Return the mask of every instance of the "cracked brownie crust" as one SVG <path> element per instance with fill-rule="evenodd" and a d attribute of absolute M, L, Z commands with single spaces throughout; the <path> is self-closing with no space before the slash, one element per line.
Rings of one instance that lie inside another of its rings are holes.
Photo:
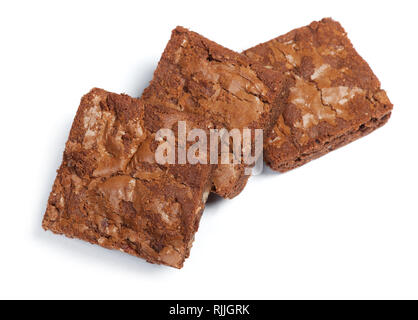
<path fill-rule="evenodd" d="M 276 120 L 279 113 L 279 106 L 284 104 L 285 98 L 284 81 L 281 73 L 264 67 L 242 55 L 227 49 L 195 33 L 178 26 L 173 32 L 159 63 L 158 67 L 150 84 L 144 91 L 142 99 L 151 104 L 163 105 L 190 114 L 197 114 L 227 130 L 248 128 L 269 131 Z M 214 174 L 213 185 L 213 191 L 222 197 L 231 198 L 235 196 L 244 188 L 249 176 L 244 174 L 245 165 L 219 165 Z"/>
<path fill-rule="evenodd" d="M 185 114 L 165 107 L 150 105 L 124 95 L 119 95 L 99 89 L 94 89 L 83 97 L 72 127 L 65 149 L 62 164 L 59 169 L 48 203 L 42 225 L 44 229 L 60 234 L 81 239 L 111 249 L 116 249 L 145 259 L 150 262 L 180 268 L 188 256 L 211 185 L 211 167 L 207 165 L 158 165 L 155 161 L 155 151 L 159 143 L 155 138 L 156 131 L 161 128 L 175 129 L 178 121 L 186 121 L 188 126 L 207 130 L 207 123 L 198 116 Z"/>
<path fill-rule="evenodd" d="M 302 165 L 331 151 L 369 133 L 385 124 L 389 119 L 392 109 L 392 105 L 387 96 L 385 91 L 380 88 L 380 83 L 368 65 L 354 49 L 344 30 L 339 23 L 328 18 L 305 27 L 294 30 L 289 33 L 245 51 L 245 55 L 269 68 L 279 71 L 286 75 L 289 88 L 288 100 L 269 137 L 265 141 L 264 157 L 267 163 L 275 170 L 284 172 Z"/>

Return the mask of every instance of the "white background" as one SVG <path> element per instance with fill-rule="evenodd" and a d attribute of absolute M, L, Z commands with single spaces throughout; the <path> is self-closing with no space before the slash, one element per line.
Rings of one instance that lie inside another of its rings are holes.
<path fill-rule="evenodd" d="M 0 5 L 0 100 L 1 115 L 0 288 L 0 298 L 100 298 L 171 299 L 228 298 L 418 298 L 417 122 L 418 118 L 417 93 L 417 24 L 415 1 L 308 1 L 301 3 L 294 1 L 169 1 L 165 3 L 154 1 L 19 1 L 2 1 Z M 392 118 L 386 126 L 366 137 L 301 168 L 284 174 L 277 174 L 267 170 L 262 175 L 251 178 L 244 192 L 234 200 L 211 199 L 205 212 L 190 256 L 182 270 L 148 264 L 140 259 L 46 232 L 41 229 L 41 220 L 69 130 L 81 96 L 95 86 L 139 96 L 150 79 L 173 28 L 177 25 L 183 25 L 229 48 L 239 51 L 327 16 L 340 21 L 360 54 L 369 62 L 395 106 Z"/>

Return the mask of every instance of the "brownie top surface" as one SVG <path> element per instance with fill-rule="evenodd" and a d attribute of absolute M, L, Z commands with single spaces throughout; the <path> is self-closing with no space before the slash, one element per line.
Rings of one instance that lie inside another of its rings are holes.
<path fill-rule="evenodd" d="M 161 263 L 177 267 L 181 267 L 184 260 L 188 255 L 208 192 L 211 170 L 209 165 L 161 165 L 155 162 L 155 151 L 161 141 L 155 139 L 156 132 L 161 128 L 175 129 L 178 121 L 184 121 L 191 127 L 207 129 L 206 122 L 195 115 L 184 115 L 175 110 L 162 107 L 145 105 L 141 100 L 122 95 L 113 94 L 100 89 L 94 89 L 83 97 L 71 130 L 64 153 L 63 162 L 59 170 L 49 201 L 43 224 L 44 228 L 102 245 L 107 248 L 118 249 L 144 258 L 151 262 Z"/>
<path fill-rule="evenodd" d="M 282 84 L 280 74 L 274 71 L 266 69 L 242 55 L 225 48 L 205 38 L 180 26 L 173 30 L 171 38 L 166 47 L 150 85 L 144 92 L 143 99 L 152 103 L 163 105 L 186 112 L 201 114 L 207 118 L 215 120 L 228 129 L 250 127 L 264 128 L 267 124 L 274 99 Z"/>
<path fill-rule="evenodd" d="M 279 71 L 287 76 L 289 91 L 287 104 L 278 120 L 267 144 L 280 152 L 293 156 L 307 152 L 313 148 L 319 148 L 331 138 L 348 132 L 373 118 L 377 119 L 390 112 L 392 106 L 384 91 L 380 89 L 380 83 L 368 65 L 354 49 L 345 31 L 339 23 L 329 18 L 292 31 L 284 35 L 244 51 L 245 55 L 269 68 Z"/>

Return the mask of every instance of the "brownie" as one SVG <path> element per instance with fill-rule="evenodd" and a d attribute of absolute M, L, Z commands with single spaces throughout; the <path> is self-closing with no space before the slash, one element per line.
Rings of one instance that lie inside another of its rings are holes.
<path fill-rule="evenodd" d="M 300 166 L 331 151 L 363 136 L 384 125 L 391 115 L 392 105 L 387 96 L 385 91 L 380 88 L 380 83 L 367 63 L 356 52 L 341 25 L 337 22 L 327 18 L 290 32 L 284 35 L 245 51 L 245 55 L 269 68 L 285 74 L 290 91 L 287 102 L 280 115 L 269 137 L 265 141 L 264 156 L 267 163 L 275 170 L 283 172 Z"/>
<path fill-rule="evenodd" d="M 82 99 L 69 135 L 62 161 L 48 203 L 42 225 L 44 229 L 60 234 L 81 239 L 111 249 L 116 249 L 145 259 L 149 262 L 181 268 L 184 261 L 188 256 L 211 185 L 212 166 L 206 165 L 162 165 L 155 162 L 155 151 L 165 139 L 156 139 L 156 133 L 161 128 L 176 129 L 179 121 L 184 121 L 188 128 L 200 128 L 208 132 L 208 123 L 197 115 L 187 114 L 162 106 L 148 104 L 139 99 L 107 92 L 100 89 L 94 89 Z"/>
<path fill-rule="evenodd" d="M 284 104 L 286 92 L 283 82 L 284 76 L 279 72 L 266 68 L 262 65 L 249 59 L 245 56 L 225 48 L 207 39 L 196 33 L 181 27 L 174 29 L 149 86 L 143 92 L 142 99 L 150 104 L 161 105 L 190 114 L 198 114 L 210 122 L 217 123 L 216 128 L 224 128 L 228 130 L 248 128 L 270 131 L 276 120 L 280 111 L 279 107 Z M 231 198 L 239 194 L 244 187 L 249 177 L 245 169 L 251 167 L 242 163 L 238 164 L 221 164 L 215 169 L 213 181 L 213 191 L 224 198 Z M 234 159 L 231 153 L 229 159 Z"/>

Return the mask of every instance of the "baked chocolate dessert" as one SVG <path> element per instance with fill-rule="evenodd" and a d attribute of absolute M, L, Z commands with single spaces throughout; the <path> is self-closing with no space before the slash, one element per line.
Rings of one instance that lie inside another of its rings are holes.
<path fill-rule="evenodd" d="M 284 172 L 302 165 L 331 151 L 363 136 L 384 125 L 391 115 L 392 105 L 387 96 L 385 91 L 380 88 L 380 83 L 368 65 L 354 49 L 345 31 L 339 23 L 328 18 L 290 32 L 284 35 L 244 51 L 245 55 L 269 68 L 280 72 L 286 75 L 290 93 L 287 102 L 270 135 L 265 141 L 264 157 L 267 163 L 275 170 Z"/>
<path fill-rule="evenodd" d="M 185 259 L 188 257 L 211 186 L 212 176 L 212 166 L 198 163 L 193 165 L 161 164 L 156 162 L 155 153 L 160 143 L 166 142 L 155 138 L 159 128 L 171 128 L 175 134 L 179 121 L 183 121 L 189 128 L 200 128 L 205 131 L 209 129 L 206 121 L 197 115 L 183 113 L 169 108 L 146 104 L 142 100 L 107 92 L 100 89 L 94 89 L 82 98 L 67 142 L 62 162 L 57 175 L 42 224 L 44 229 L 60 234 L 81 239 L 111 249 L 116 249 L 145 259 L 149 262 L 181 268 Z M 173 148 L 177 147 L 177 135 L 175 144 Z"/>
<path fill-rule="evenodd" d="M 250 129 L 261 129 L 265 132 L 269 132 L 276 120 L 280 110 L 287 98 L 282 74 L 249 59 L 245 56 L 225 48 L 207 39 L 196 33 L 178 26 L 172 33 L 171 38 L 166 47 L 150 84 L 144 91 L 142 99 L 151 104 L 164 106 L 190 114 L 197 114 L 212 122 L 218 123 L 217 128 L 224 128 L 228 130 L 249 128 Z M 242 160 L 239 164 L 221 164 L 215 169 L 213 181 L 213 191 L 224 198 L 232 198 L 241 192 L 249 177 L 245 170 L 247 166 Z M 231 153 L 230 160 L 235 157 Z"/>

